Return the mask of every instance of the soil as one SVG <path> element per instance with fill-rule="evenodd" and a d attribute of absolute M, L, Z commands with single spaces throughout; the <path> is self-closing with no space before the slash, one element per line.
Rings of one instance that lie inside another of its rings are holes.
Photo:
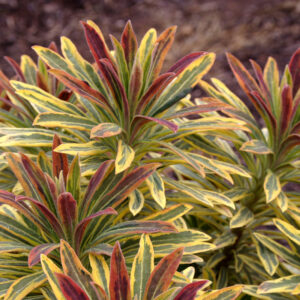
<path fill-rule="evenodd" d="M 18 60 L 23 53 L 35 56 L 31 46 L 37 44 L 47 46 L 53 40 L 58 43 L 61 35 L 67 36 L 73 40 L 85 57 L 89 58 L 90 54 L 85 43 L 82 29 L 79 23 L 80 20 L 92 19 L 98 24 L 107 38 L 109 33 L 119 37 L 127 20 L 131 19 L 139 40 L 148 29 L 153 26 L 161 33 L 166 27 L 176 24 L 178 28 L 175 43 L 166 63 L 168 66 L 184 55 L 194 51 L 212 51 L 217 53 L 217 60 L 215 65 L 208 76 L 218 77 L 235 90 L 235 85 L 226 61 L 225 52 L 231 52 L 249 66 L 248 59 L 252 58 L 262 65 L 266 62 L 267 56 L 272 56 L 278 61 L 281 71 L 293 53 L 300 45 L 300 0 L 184 0 L 113 0 L 58 0 L 54 1 L 40 0 L 0 0 L 0 67 L 7 74 L 12 74 L 9 66 L 2 57 L 6 55 Z"/>

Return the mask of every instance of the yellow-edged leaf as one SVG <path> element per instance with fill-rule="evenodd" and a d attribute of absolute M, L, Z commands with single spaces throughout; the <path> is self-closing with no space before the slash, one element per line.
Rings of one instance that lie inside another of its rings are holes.
<path fill-rule="evenodd" d="M 122 140 L 119 140 L 118 145 L 118 149 L 115 162 L 115 173 L 117 174 L 122 172 L 131 166 L 131 164 L 134 159 L 135 153 L 133 149 L 129 146 Z"/>
<path fill-rule="evenodd" d="M 273 219 L 273 221 L 276 227 L 284 234 L 294 242 L 299 245 L 300 245 L 300 230 L 297 229 L 292 225 L 284 221 L 277 218 L 275 219 Z"/>
<path fill-rule="evenodd" d="M 144 293 L 146 286 L 147 282 L 154 267 L 154 253 L 153 246 L 150 239 L 148 235 L 143 234 L 141 237 L 138 252 L 134 259 L 132 266 L 130 281 L 131 289 L 131 294 L 133 298 L 137 296 L 137 299 L 143 299 Z"/>
<path fill-rule="evenodd" d="M 280 293 L 290 293 L 296 288 L 300 281 L 300 275 L 291 275 L 293 276 L 288 276 L 276 279 L 263 282 L 258 288 L 257 293 L 259 294 Z"/>
<path fill-rule="evenodd" d="M 279 265 L 279 261 L 276 254 L 275 254 L 262 244 L 260 241 L 255 238 L 254 239 L 255 244 L 257 252 L 257 253 L 266 271 L 272 276 L 276 271 Z"/>
<path fill-rule="evenodd" d="M 71 155 L 75 155 L 79 154 L 81 158 L 82 157 L 95 155 L 102 154 L 110 150 L 106 147 L 101 145 L 99 142 L 95 141 L 90 141 L 92 142 L 82 143 L 64 143 L 55 148 L 55 152 L 63 153 Z"/>
<path fill-rule="evenodd" d="M 241 207 L 238 211 L 232 218 L 230 221 L 230 228 L 239 228 L 245 226 L 251 222 L 253 220 L 254 216 L 251 210 L 250 210 L 246 207 Z"/>
<path fill-rule="evenodd" d="M 133 215 L 134 216 L 138 214 L 140 212 L 144 205 L 144 198 L 143 193 L 142 193 L 137 189 L 130 194 L 129 199 L 129 208 L 131 212 Z"/>
<path fill-rule="evenodd" d="M 40 113 L 35 119 L 33 123 L 33 125 L 38 125 L 51 128 L 55 128 L 57 127 L 75 129 L 87 131 L 89 131 L 96 125 L 95 121 L 93 121 L 85 117 L 66 113 L 58 112 L 54 112 L 56 113 Z"/>
<path fill-rule="evenodd" d="M 92 269 L 92 273 L 93 281 L 103 288 L 108 295 L 109 293 L 109 286 L 110 274 L 109 267 L 107 263 L 102 255 L 97 255 L 97 256 L 90 254 L 89 256 L 90 264 Z"/>
<path fill-rule="evenodd" d="M 151 176 L 148 177 L 146 181 L 148 185 L 152 196 L 157 203 L 161 208 L 165 208 L 166 203 L 165 190 L 164 186 L 164 182 L 158 172 L 154 172 Z"/>
<path fill-rule="evenodd" d="M 254 139 L 244 143 L 241 147 L 240 150 L 256 154 L 269 154 L 274 152 L 263 142 L 264 141 Z"/>
<path fill-rule="evenodd" d="M 12 86 L 16 89 L 16 93 L 26 99 L 36 107 L 39 112 L 62 112 L 84 116 L 84 113 L 75 105 L 69 102 L 63 101 L 49 93 L 48 93 L 40 88 L 26 83 L 15 81 L 11 81 Z"/>
<path fill-rule="evenodd" d="M 195 300 L 235 300 L 241 293 L 243 289 L 243 285 L 236 285 L 228 287 L 222 289 L 210 292 L 205 294 L 195 298 L 197 299 Z"/>
<path fill-rule="evenodd" d="M 122 128 L 118 125 L 114 123 L 102 123 L 92 128 L 90 138 L 102 138 L 109 137 L 113 136 L 118 135 L 122 132 Z"/>
<path fill-rule="evenodd" d="M 281 187 L 279 179 L 277 175 L 273 173 L 269 168 L 267 171 L 267 176 L 265 177 L 264 184 L 264 189 L 266 198 L 266 202 L 268 203 L 275 199 L 279 195 L 281 191 Z"/>
<path fill-rule="evenodd" d="M 285 193 L 284 191 L 281 191 L 276 199 L 276 202 L 279 207 L 283 213 L 284 212 L 288 209 L 289 202 L 288 198 Z"/>
<path fill-rule="evenodd" d="M 32 291 L 42 285 L 47 279 L 45 274 L 41 271 L 20 278 L 13 283 L 9 288 L 4 298 L 4 300 L 21 300 Z"/>
<path fill-rule="evenodd" d="M 47 279 L 57 300 L 66 300 L 62 292 L 58 281 L 56 275 L 55 277 L 55 273 L 64 273 L 52 262 L 53 261 L 46 256 L 47 255 L 42 254 L 41 257 L 41 263 L 43 270 L 47 277 Z"/>

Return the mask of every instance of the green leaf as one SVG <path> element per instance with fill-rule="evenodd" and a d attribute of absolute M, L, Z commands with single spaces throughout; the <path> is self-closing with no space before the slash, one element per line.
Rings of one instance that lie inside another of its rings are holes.
<path fill-rule="evenodd" d="M 33 125 L 38 125 L 50 128 L 66 128 L 82 130 L 86 131 L 90 131 L 96 124 L 96 122 L 89 119 L 85 117 L 80 116 L 66 113 L 54 112 L 56 113 L 42 113 L 38 115 L 35 119 L 33 123 Z"/>
<path fill-rule="evenodd" d="M 134 216 L 138 214 L 140 212 L 144 205 L 144 197 L 142 193 L 137 189 L 136 188 L 129 196 L 129 208 L 131 212 L 133 215 Z"/>
<path fill-rule="evenodd" d="M 122 132 L 122 128 L 118 125 L 114 123 L 102 123 L 92 128 L 90 138 L 102 138 L 114 136 L 118 135 Z"/>
<path fill-rule="evenodd" d="M 35 289 L 42 285 L 46 280 L 46 275 L 41 271 L 22 277 L 14 282 L 9 288 L 5 296 L 5 300 L 19 300 L 24 299 L 25 296 Z"/>
<path fill-rule="evenodd" d="M 119 140 L 118 144 L 118 148 L 116 157 L 115 166 L 115 173 L 118 174 L 122 172 L 131 166 L 131 164 L 134 159 L 135 153 L 133 149 L 129 146 L 122 141 L 124 140 Z"/>
<path fill-rule="evenodd" d="M 256 247 L 257 253 L 266 271 L 272 276 L 273 276 L 277 269 L 279 265 L 279 261 L 276 255 L 261 243 L 261 242 L 254 238 L 254 240 Z"/>
<path fill-rule="evenodd" d="M 300 245 L 300 230 L 297 229 L 292 225 L 284 221 L 277 218 L 275 219 L 273 219 L 273 221 L 275 225 L 280 231 L 294 242 L 299 245 Z"/>
<path fill-rule="evenodd" d="M 241 146 L 240 150 L 256 154 L 269 154 L 274 152 L 261 140 L 252 139 L 252 140 L 246 142 Z"/>
<path fill-rule="evenodd" d="M 257 293 L 259 294 L 280 293 L 290 293 L 299 285 L 300 279 L 300 275 L 291 275 L 293 276 L 288 276 L 276 279 L 263 282 L 258 288 Z"/>
<path fill-rule="evenodd" d="M 267 171 L 267 176 L 265 177 L 264 184 L 264 189 L 266 197 L 266 202 L 269 203 L 273 200 L 279 195 L 281 191 L 281 187 L 279 179 L 269 168 Z"/>
<path fill-rule="evenodd" d="M 251 210 L 250 210 L 246 207 L 241 207 L 238 211 L 232 218 L 230 221 L 230 228 L 238 228 L 243 227 L 250 223 L 254 218 L 254 216 Z"/>
<path fill-rule="evenodd" d="M 241 293 L 243 289 L 243 285 L 235 285 L 233 286 L 227 287 L 222 289 L 210 292 L 205 294 L 198 297 L 197 300 L 235 300 Z"/>
<path fill-rule="evenodd" d="M 138 252 L 134 259 L 132 266 L 131 273 L 131 293 L 133 298 L 137 296 L 137 299 L 143 299 L 144 294 L 147 282 L 154 267 L 154 252 L 152 244 L 150 239 L 148 235 L 143 234 L 140 240 L 140 244 Z"/>
<path fill-rule="evenodd" d="M 160 175 L 159 176 L 158 172 L 154 172 L 151 176 L 148 177 L 146 181 L 147 183 L 152 196 L 157 203 L 158 203 L 160 207 L 164 209 L 166 204 L 165 190 L 164 186 L 164 182 Z"/>

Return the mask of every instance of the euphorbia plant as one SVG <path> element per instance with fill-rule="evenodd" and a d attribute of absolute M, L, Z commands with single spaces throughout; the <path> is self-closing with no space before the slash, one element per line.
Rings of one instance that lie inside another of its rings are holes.
<path fill-rule="evenodd" d="M 126 174 L 115 175 L 113 161 L 109 160 L 102 163 L 96 172 L 91 178 L 86 187 L 82 182 L 78 157 L 76 156 L 69 167 L 67 155 L 53 152 L 53 164 L 42 151 L 38 158 L 38 163 L 34 163 L 29 157 L 23 154 L 19 155 L 7 152 L 6 157 L 11 168 L 21 185 L 20 191 L 26 195 L 15 194 L 5 191 L 0 191 L 0 203 L 5 204 L 1 207 L 0 216 L 0 236 L 3 241 L 0 242 L 0 258 L 3 262 L 1 273 L 4 282 L 0 289 L 7 299 L 21 299 L 29 293 L 37 294 L 41 292 L 40 286 L 44 284 L 46 278 L 42 274 L 40 263 L 40 255 L 44 253 L 59 263 L 59 256 L 57 250 L 61 238 L 69 243 L 85 265 L 88 263 L 88 253 L 112 255 L 112 245 L 118 240 L 124 243 L 125 255 L 130 260 L 138 247 L 136 240 L 137 236 L 142 233 L 160 233 L 153 236 L 154 248 L 158 249 L 157 255 L 162 256 L 177 247 L 184 244 L 187 248 L 185 259 L 192 262 L 202 260 L 193 254 L 208 251 L 215 247 L 207 241 L 211 238 L 202 232 L 187 229 L 176 223 L 179 218 L 193 208 L 188 205 L 175 205 L 157 213 L 152 210 L 143 218 L 133 219 L 128 214 L 128 205 L 124 200 L 157 168 L 159 164 L 148 164 L 135 168 Z M 61 142 L 58 136 L 54 136 L 53 148 L 57 147 Z M 20 286 L 25 287 L 21 294 L 19 290 Z"/>
<path fill-rule="evenodd" d="M 211 256 L 206 258 L 207 262 L 202 271 L 202 277 L 210 279 L 215 278 L 214 286 L 218 288 L 237 283 L 246 283 L 250 285 L 244 291 L 258 298 L 265 296 L 254 293 L 261 282 L 289 275 L 291 269 L 288 265 L 294 265 L 298 258 L 297 247 L 290 244 L 286 247 L 278 230 L 282 231 L 282 228 L 290 232 L 295 220 L 288 215 L 290 211 L 295 216 L 299 203 L 299 193 L 294 191 L 292 183 L 297 184 L 300 178 L 299 165 L 300 144 L 299 133 L 300 114 L 299 73 L 300 50 L 298 50 L 293 56 L 280 81 L 277 65 L 273 58 L 269 58 L 263 72 L 256 62 L 251 61 L 256 80 L 236 58 L 228 53 L 228 60 L 236 78 L 256 110 L 256 117 L 252 114 L 247 106 L 219 80 L 213 79 L 214 87 L 201 80 L 201 85 L 210 95 L 232 107 L 222 113 L 246 121 L 249 130 L 246 135 L 243 131 L 234 131 L 230 134 L 220 133 L 219 137 L 192 135 L 184 138 L 192 149 L 201 149 L 204 153 L 225 163 L 238 164 L 252 176 L 242 177 L 236 173 L 230 182 L 220 174 L 207 174 L 205 179 L 197 180 L 195 176 L 190 174 L 183 167 L 177 168 L 178 176 L 184 176 L 194 180 L 193 187 L 209 186 L 213 190 L 223 193 L 235 203 L 235 209 L 219 210 L 217 214 L 214 208 L 207 210 L 198 207 L 188 224 L 204 229 L 215 238 L 215 244 L 218 250 Z M 276 220 L 276 229 L 272 221 L 274 217 L 283 218 L 286 223 L 280 228 Z M 289 292 L 286 288 L 274 289 L 274 293 Z M 294 299 L 293 296 L 285 294 L 288 299 Z M 271 296 L 280 299 L 279 293 Z M 217 116 L 218 112 L 213 112 L 212 115 Z M 264 124 L 260 125 L 261 120 Z"/>
<path fill-rule="evenodd" d="M 139 250 L 134 258 L 130 273 L 127 269 L 125 259 L 121 250 L 119 242 L 115 244 L 110 261 L 110 267 L 104 256 L 98 256 L 90 254 L 89 258 L 91 271 L 88 271 L 81 263 L 75 252 L 65 241 L 61 241 L 60 251 L 63 270 L 59 269 L 53 262 L 53 261 L 44 255 L 42 257 L 42 265 L 53 292 L 57 299 L 77 300 L 81 299 L 90 300 L 98 300 L 107 299 L 111 300 L 124 299 L 128 300 L 132 299 L 141 300 L 151 299 L 180 300 L 191 300 L 195 299 L 197 291 L 206 287 L 211 283 L 207 280 L 200 280 L 192 282 L 182 273 L 176 272 L 180 262 L 184 249 L 182 248 L 177 249 L 160 260 L 158 264 L 154 267 L 154 251 L 153 246 L 149 237 L 143 235 L 140 240 Z"/>
<path fill-rule="evenodd" d="M 73 140 L 56 148 L 57 152 L 73 155 L 79 153 L 81 157 L 81 164 L 84 176 L 94 174 L 99 161 L 115 158 L 115 174 L 151 160 L 161 161 L 163 165 L 161 170 L 152 174 L 147 181 L 151 195 L 160 207 L 165 208 L 164 179 L 160 173 L 166 166 L 179 162 L 191 164 L 193 168 L 204 176 L 202 165 L 194 162 L 179 149 L 173 147 L 170 143 L 194 132 L 204 133 L 222 130 L 243 129 L 244 122 L 228 118 L 203 118 L 199 120 L 187 120 L 187 116 L 226 108 L 225 104 L 218 101 L 212 101 L 184 109 L 178 104 L 212 65 L 215 57 L 213 53 L 198 52 L 186 56 L 173 65 L 166 73 L 160 74 L 165 57 L 174 39 L 175 27 L 168 28 L 158 38 L 154 29 L 149 30 L 143 38 L 139 47 L 130 21 L 126 26 L 119 42 L 111 35 L 114 51 L 109 51 L 100 29 L 91 21 L 82 23 L 85 31 L 87 42 L 95 60 L 94 65 L 83 59 L 72 42 L 64 36 L 61 40 L 63 56 L 48 48 L 37 46 L 33 47 L 37 53 L 50 68 L 49 72 L 72 91 L 76 97 L 71 103 L 64 102 L 37 87 L 17 81 L 11 81 L 17 94 L 32 103 L 39 114 L 35 119 L 33 124 L 35 128 L 21 133 L 17 137 L 15 131 L 8 129 L 7 134 L 0 139 L 0 143 L 13 146 L 24 146 L 23 137 L 27 136 L 26 145 L 31 147 L 40 146 L 49 146 L 49 131 L 37 127 L 59 128 Z M 135 214 L 143 208 L 140 191 L 136 190 L 131 196 L 137 208 L 131 210 Z"/>

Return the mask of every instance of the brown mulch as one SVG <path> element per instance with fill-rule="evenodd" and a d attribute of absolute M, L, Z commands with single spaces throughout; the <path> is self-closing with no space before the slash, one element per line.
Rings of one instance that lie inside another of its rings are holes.
<path fill-rule="evenodd" d="M 246 1 L 234 0 L 127 0 L 120 1 L 104 0 L 58 0 L 54 1 L 40 0 L 0 0 L 0 68 L 11 75 L 11 71 L 8 65 L 2 57 L 6 55 L 18 60 L 21 54 L 25 53 L 34 56 L 31 46 L 37 44 L 46 46 L 54 39 L 58 44 L 60 35 L 67 36 L 73 40 L 85 57 L 91 57 L 85 44 L 83 32 L 79 20 L 92 19 L 98 24 L 107 38 L 109 33 L 119 37 L 127 20 L 131 19 L 138 37 L 141 38 L 147 29 L 154 27 L 160 32 L 170 25 L 178 25 L 176 40 L 167 62 L 168 65 L 184 55 L 194 51 L 212 51 L 217 53 L 217 61 L 209 75 L 218 77 L 234 88 L 224 52 L 232 52 L 249 66 L 248 61 L 249 57 L 256 60 L 263 65 L 269 55 L 277 58 L 281 71 L 291 55 L 300 45 L 300 0 L 250 0 Z"/>

